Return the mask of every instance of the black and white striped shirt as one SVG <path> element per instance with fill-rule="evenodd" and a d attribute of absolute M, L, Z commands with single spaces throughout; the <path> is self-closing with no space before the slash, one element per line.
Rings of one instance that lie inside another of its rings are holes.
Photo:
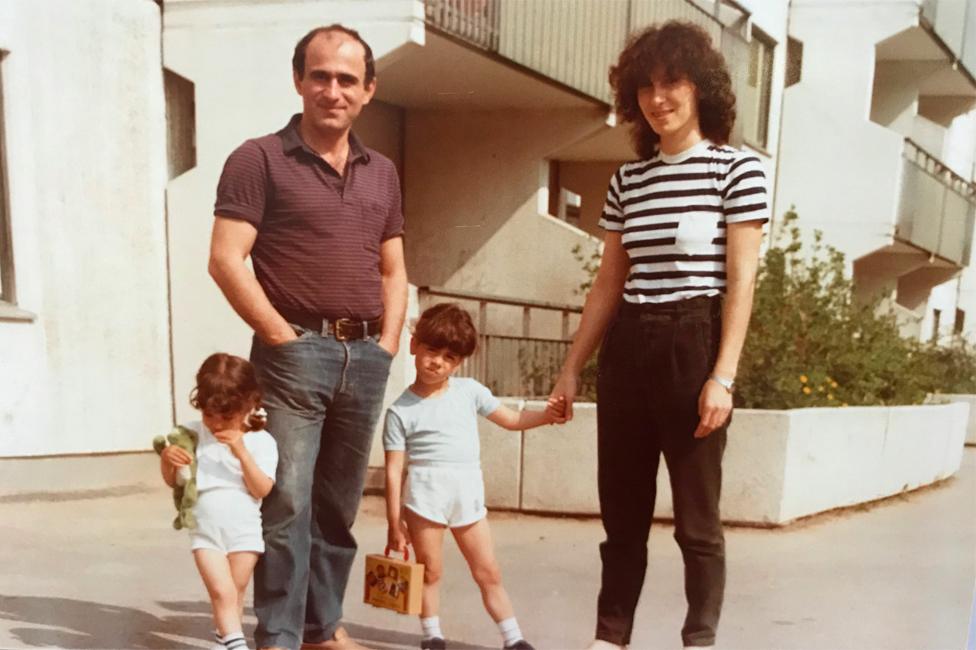
<path fill-rule="evenodd" d="M 768 222 L 769 212 L 765 172 L 756 155 L 704 141 L 676 155 L 659 154 L 651 159 L 623 164 L 611 180 L 600 226 L 606 230 L 622 233 L 622 241 L 630 259 L 630 269 L 624 291 L 624 299 L 631 303 L 666 302 L 724 293 L 726 284 L 726 224 L 754 220 Z"/>

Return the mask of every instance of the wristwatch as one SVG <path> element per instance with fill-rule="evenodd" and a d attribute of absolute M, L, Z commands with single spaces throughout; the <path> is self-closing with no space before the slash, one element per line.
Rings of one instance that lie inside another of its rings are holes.
<path fill-rule="evenodd" d="M 717 383 L 727 390 L 731 395 L 734 391 L 735 382 L 734 379 L 730 379 L 724 378 L 713 374 L 708 377 Z"/>

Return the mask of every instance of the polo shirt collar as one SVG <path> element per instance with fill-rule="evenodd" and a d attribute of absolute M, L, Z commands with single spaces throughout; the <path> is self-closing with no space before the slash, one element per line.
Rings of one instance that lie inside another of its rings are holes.
<path fill-rule="evenodd" d="M 318 158 L 318 154 L 303 141 L 299 128 L 302 114 L 298 113 L 292 116 L 289 122 L 279 133 L 284 148 L 284 152 L 289 154 L 300 149 Z M 350 130 L 349 137 L 350 152 L 348 160 L 349 163 L 361 161 L 365 164 L 370 162 L 369 153 L 356 134 Z"/>

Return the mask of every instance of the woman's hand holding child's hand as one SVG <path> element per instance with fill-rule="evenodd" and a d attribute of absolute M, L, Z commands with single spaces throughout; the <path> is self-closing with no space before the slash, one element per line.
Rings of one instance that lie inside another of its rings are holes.
<path fill-rule="evenodd" d="M 567 422 L 568 418 L 566 414 L 566 398 L 562 395 L 557 396 L 551 396 L 547 401 L 546 409 L 545 410 L 549 423 L 560 424 Z"/>

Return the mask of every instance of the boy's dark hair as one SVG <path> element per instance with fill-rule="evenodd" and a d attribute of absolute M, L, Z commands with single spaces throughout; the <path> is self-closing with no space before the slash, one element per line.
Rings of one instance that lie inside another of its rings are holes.
<path fill-rule="evenodd" d="M 215 353 L 208 357 L 197 372 L 195 388 L 191 392 L 189 404 L 205 413 L 228 417 L 252 410 L 260 405 L 262 395 L 254 368 L 250 362 L 240 357 L 224 353 Z M 264 427 L 266 419 L 251 412 L 245 423 L 250 430 L 258 430 Z"/>
<path fill-rule="evenodd" d="M 637 100 L 637 89 L 649 86 L 651 73 L 660 66 L 671 80 L 688 79 L 697 87 L 699 123 L 704 136 L 718 145 L 727 144 L 736 116 L 735 99 L 730 76 L 723 57 L 712 45 L 711 38 L 703 28 L 689 22 L 669 21 L 659 25 L 654 25 L 632 36 L 619 56 L 617 63 L 610 68 L 609 80 L 614 93 L 616 111 L 623 120 L 631 124 L 631 138 L 635 149 L 642 160 L 657 155 L 660 140 L 643 115 Z"/>
<path fill-rule="evenodd" d="M 365 76 L 363 81 L 364 85 L 369 85 L 375 77 L 375 61 L 371 48 L 356 30 L 335 23 L 330 25 L 313 29 L 300 39 L 296 45 L 293 55 L 292 64 L 294 72 L 300 79 L 304 78 L 307 48 L 310 43 L 318 34 L 332 32 L 341 32 L 351 37 L 362 45 L 364 49 Z"/>
<path fill-rule="evenodd" d="M 414 337 L 417 341 L 435 349 L 446 348 L 452 352 L 464 358 L 472 355 L 477 347 L 478 334 L 470 315 L 456 303 L 440 303 L 425 310 L 416 324 L 414 332 Z"/>

